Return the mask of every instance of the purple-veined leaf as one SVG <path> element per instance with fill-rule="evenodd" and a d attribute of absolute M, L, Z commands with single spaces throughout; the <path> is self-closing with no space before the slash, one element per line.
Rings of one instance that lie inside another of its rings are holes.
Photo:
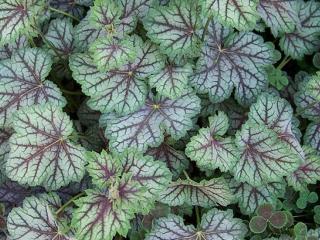
<path fill-rule="evenodd" d="M 281 48 L 285 54 L 290 56 L 294 59 L 302 59 L 303 56 L 311 54 L 317 51 L 320 47 L 319 33 L 320 29 L 320 3 L 313 0 L 305 2 L 306 1 L 297 1 L 298 20 L 296 28 L 294 32 L 285 34 L 280 40 L 279 44 Z"/>
<path fill-rule="evenodd" d="M 304 153 L 298 139 L 295 136 L 292 130 L 293 126 L 292 127 L 293 115 L 293 111 L 290 105 L 286 100 L 279 97 L 271 94 L 263 94 L 258 97 L 257 102 L 251 105 L 249 115 L 249 119 L 253 121 L 257 124 L 263 124 L 278 134 L 278 139 L 286 143 L 290 146 L 290 150 L 294 152 L 302 159 L 304 159 Z"/>
<path fill-rule="evenodd" d="M 298 21 L 298 15 L 296 11 L 297 5 L 297 0 L 260 0 L 258 5 L 257 10 L 259 14 L 264 21 L 271 30 L 274 36 L 278 36 L 279 33 L 289 33 L 294 31 L 296 26 L 296 22 Z"/>
<path fill-rule="evenodd" d="M 160 161 L 156 161 L 153 157 L 149 156 L 143 156 L 143 154 L 139 152 L 133 151 L 126 151 L 123 153 L 115 156 L 114 158 L 118 159 L 119 163 L 121 161 L 122 175 L 130 172 L 132 180 L 137 182 L 147 190 L 144 196 L 150 200 L 156 198 L 167 187 L 171 180 L 172 176 L 169 170 L 164 163 Z"/>
<path fill-rule="evenodd" d="M 169 6 L 156 6 L 151 8 L 143 22 L 145 27 L 148 32 L 147 34 L 151 40 L 160 45 L 160 49 L 170 57 L 172 58 L 185 56 L 190 57 L 197 56 L 199 45 L 200 47 L 201 27 L 201 21 L 199 17 L 199 7 L 198 2 L 194 2 L 190 0 L 174 0 L 169 2 Z"/>
<path fill-rule="evenodd" d="M 43 0 L 31 0 L 27 1 L 15 0 L 2 0 L 0 3 L 0 46 L 8 43 L 12 43 L 12 41 L 16 41 L 20 34 L 26 34 L 30 36 L 34 35 L 34 30 L 33 28 L 44 10 L 45 4 Z"/>
<path fill-rule="evenodd" d="M 252 103 L 260 92 L 267 87 L 267 75 L 264 67 L 275 62 L 275 52 L 272 45 L 264 42 L 262 37 L 250 32 L 233 33 L 232 31 L 213 21 L 210 21 L 206 42 L 201 51 L 200 57 L 197 63 L 194 75 L 190 81 L 197 91 L 202 94 L 209 93 L 210 100 L 214 103 L 221 102 L 229 97 L 235 87 L 235 97 L 239 103 L 246 105 Z"/>
<path fill-rule="evenodd" d="M 114 1 L 107 2 L 102 0 L 98 0 L 94 2 L 94 6 L 91 8 L 92 12 L 91 10 L 89 21 L 91 25 L 98 29 L 106 28 L 104 29 L 110 34 L 114 34 L 114 30 L 117 29 L 117 28 L 120 23 L 120 19 L 122 10 L 118 4 Z"/>
<path fill-rule="evenodd" d="M 148 147 L 155 147 L 160 145 L 164 138 L 164 132 L 165 132 L 175 139 L 179 139 L 185 135 L 187 130 L 191 129 L 193 125 L 192 118 L 200 111 L 200 100 L 196 95 L 191 92 L 187 92 L 177 99 L 173 100 L 161 97 L 149 95 L 144 106 L 134 113 L 121 117 L 116 117 L 109 119 L 109 124 L 106 129 L 106 135 L 110 141 L 111 148 L 115 151 L 121 152 L 128 148 L 133 148 L 142 151 L 146 151 Z"/>
<path fill-rule="evenodd" d="M 302 135 L 301 131 L 299 127 L 300 126 L 300 122 L 298 118 L 294 116 L 293 115 L 292 122 L 292 131 L 298 141 L 300 142 Z"/>
<path fill-rule="evenodd" d="M 279 139 L 278 134 L 261 124 L 255 123 L 249 120 L 246 124 L 243 125 L 241 130 L 237 132 L 235 141 L 241 158 L 239 160 L 234 168 L 234 175 L 237 181 L 246 182 L 256 187 L 261 186 L 269 182 L 276 182 L 281 180 L 283 176 L 290 175 L 298 167 L 302 160 L 296 153 L 291 150 L 289 145 Z"/>
<path fill-rule="evenodd" d="M 60 59 L 68 59 L 69 55 L 73 52 L 75 48 L 74 44 L 73 35 L 73 28 L 71 20 L 67 18 L 63 18 L 61 19 L 55 19 L 50 22 L 48 30 L 45 36 L 46 42 L 47 42 L 46 47 L 47 48 L 49 53 L 54 56 L 55 61 L 58 61 Z"/>
<path fill-rule="evenodd" d="M 252 30 L 255 26 L 256 22 L 258 18 L 257 8 L 258 0 L 202 0 L 204 10 L 214 15 L 219 22 L 224 25 L 233 27 L 240 31 L 247 30 Z"/>
<path fill-rule="evenodd" d="M 73 131 L 72 123 L 69 117 L 59 107 L 48 104 L 24 108 L 18 111 L 13 120 L 14 124 L 13 127 L 15 132 L 10 139 L 10 150 L 6 165 L 6 172 L 9 178 L 22 184 L 27 184 L 30 186 L 43 186 L 50 190 L 55 190 L 73 181 L 78 181 L 84 176 L 84 157 L 83 155 L 84 149 L 80 146 L 71 142 L 70 138 Z"/>
<path fill-rule="evenodd" d="M 10 238 L 18 240 L 50 240 L 48 239 L 70 240 L 72 239 L 69 233 L 65 233 L 63 224 L 58 221 L 55 217 L 52 211 L 55 209 L 56 205 L 51 206 L 53 203 L 61 205 L 59 197 L 55 194 L 48 195 L 44 194 L 37 197 L 32 196 L 25 199 L 22 207 L 14 208 L 9 214 L 7 220 L 7 226 Z"/>
<path fill-rule="evenodd" d="M 301 163 L 297 170 L 294 171 L 291 175 L 287 176 L 287 181 L 289 186 L 291 186 L 297 191 L 303 191 L 308 190 L 307 185 L 310 184 L 314 184 L 318 181 L 320 180 L 320 155 L 314 149 L 305 146 L 304 149 L 306 156 L 305 162 Z"/>
<path fill-rule="evenodd" d="M 98 38 L 101 37 L 106 37 L 107 33 L 104 29 L 98 29 L 94 27 L 89 23 L 89 19 L 92 12 L 93 11 L 89 10 L 86 17 L 81 20 L 79 24 L 75 26 L 74 31 L 74 40 L 75 46 L 78 51 L 83 51 L 87 50 L 92 43 Z"/>
<path fill-rule="evenodd" d="M 10 59 L 13 54 L 20 49 L 29 47 L 29 44 L 26 37 L 24 35 L 20 35 L 19 37 L 14 40 L 16 41 L 11 41 L 10 43 L 6 44 L 2 47 L 0 49 L 0 60 Z"/>
<path fill-rule="evenodd" d="M 318 151 L 319 154 L 320 152 L 320 123 L 310 123 L 307 128 L 304 137 L 304 144 L 309 145 Z"/>
<path fill-rule="evenodd" d="M 272 182 L 267 184 L 260 187 L 255 187 L 250 185 L 246 183 L 239 183 L 232 179 L 230 183 L 230 187 L 234 196 L 234 199 L 238 204 L 242 213 L 246 215 L 252 214 L 256 211 L 257 207 L 265 203 L 269 203 L 275 206 L 277 202 L 277 198 L 284 196 L 285 188 L 286 184 L 283 181 L 279 182 Z"/>
<path fill-rule="evenodd" d="M 155 87 L 158 93 L 163 96 L 168 98 L 175 99 L 181 96 L 188 88 L 189 79 L 192 74 L 193 70 L 192 69 L 192 65 L 187 63 L 187 64 L 180 66 L 176 66 L 172 64 L 167 64 L 164 69 L 163 69 L 158 73 L 151 75 L 149 79 L 149 83 L 151 87 Z"/>
<path fill-rule="evenodd" d="M 175 182 L 172 182 L 165 191 L 162 191 L 159 197 L 159 201 L 167 204 L 171 206 L 179 206 L 184 204 L 191 205 L 195 205 L 208 208 L 214 206 L 219 205 L 226 206 L 230 204 L 233 199 L 232 194 L 226 181 L 222 178 L 214 178 L 210 180 L 203 180 L 199 183 L 194 181 L 190 179 L 182 180 L 180 179 Z"/>
<path fill-rule="evenodd" d="M 78 25 L 75 29 L 75 43 L 78 49 L 82 51 L 87 50 L 91 43 L 92 43 L 99 37 L 114 36 L 118 37 L 122 37 L 127 34 L 131 32 L 135 29 L 137 22 L 137 15 L 141 18 L 145 15 L 149 8 L 152 3 L 152 0 L 119 0 L 114 4 L 107 1 L 95 1 L 95 5 L 92 9 L 88 11 L 87 15 Z"/>
<path fill-rule="evenodd" d="M 191 225 L 185 225 L 182 217 L 175 215 L 170 214 L 168 217 L 160 218 L 154 222 L 153 228 L 151 232 L 147 235 L 146 240 L 195 240 L 199 239 L 218 240 L 218 239 L 243 240 L 247 232 L 247 228 L 241 219 L 235 218 L 234 219 L 232 210 L 222 211 L 214 208 L 202 216 L 201 222 L 197 229 Z"/>
<path fill-rule="evenodd" d="M 320 74 L 318 73 L 319 74 L 309 77 L 309 76 L 303 81 L 299 84 L 298 90 L 294 97 L 295 103 L 297 107 L 297 110 L 298 114 L 305 118 L 309 119 L 309 120 L 318 122 L 320 119 Z"/>
<path fill-rule="evenodd" d="M 15 111 L 24 106 L 29 106 L 35 104 L 39 104 L 47 102 L 63 107 L 66 103 L 65 99 L 62 96 L 57 86 L 52 82 L 45 80 L 51 69 L 52 61 L 49 55 L 41 49 L 33 48 L 28 48 L 17 51 L 10 60 L 0 62 L 0 127 L 5 126 L 10 126 L 11 122 L 10 118 Z"/>
<path fill-rule="evenodd" d="M 229 127 L 229 121 L 227 115 L 223 112 L 219 111 L 215 116 L 209 118 L 209 127 L 200 129 L 198 135 L 192 137 L 190 141 L 187 145 L 185 150 L 186 154 L 191 160 L 196 161 L 197 165 L 200 168 L 208 170 L 213 170 L 217 168 L 224 172 L 232 170 L 239 158 L 237 149 L 233 139 L 230 137 L 222 137 L 227 131 Z"/>
<path fill-rule="evenodd" d="M 101 38 L 96 40 L 90 48 L 90 50 L 92 53 L 93 62 L 94 62 L 99 70 L 103 72 L 118 68 L 126 64 L 131 63 L 136 59 L 137 53 L 132 41 L 129 39 L 124 39 L 118 40 L 111 38 Z"/>
<path fill-rule="evenodd" d="M 112 240 L 115 234 L 117 233 L 122 236 L 126 236 L 130 227 L 130 220 L 133 219 L 135 213 L 147 212 L 150 208 L 150 201 L 144 196 L 145 190 L 136 182 L 131 180 L 131 175 L 126 174 L 122 176 L 121 180 L 117 181 L 107 190 L 86 190 L 87 196 L 81 198 L 75 201 L 78 208 L 75 210 L 72 221 L 72 225 L 76 228 L 76 237 L 78 240 L 97 239 Z"/>
<path fill-rule="evenodd" d="M 104 149 L 100 154 L 95 152 L 87 152 L 86 154 L 86 158 L 88 162 L 88 166 L 86 168 L 89 173 L 89 174 L 93 180 L 93 184 L 100 187 L 104 187 L 107 186 L 115 180 L 113 179 L 119 176 L 120 176 L 121 170 L 121 161 L 117 158 L 114 159 L 113 156 L 109 155 Z"/>
<path fill-rule="evenodd" d="M 171 174 L 163 162 L 158 161 L 154 161 L 152 157 L 143 155 L 142 153 L 127 151 L 119 155 L 110 155 L 103 151 L 99 154 L 94 152 L 89 152 L 86 157 L 89 163 L 87 168 L 90 175 L 96 188 L 87 190 L 87 196 L 76 200 L 76 204 L 79 208 L 75 212 L 73 219 L 73 226 L 77 229 L 76 233 L 77 239 L 100 239 L 111 240 L 116 233 L 125 237 L 130 227 L 130 220 L 133 219 L 134 215 L 140 213 L 145 214 L 149 212 L 158 196 L 161 191 L 166 188 L 171 178 Z"/>
<path fill-rule="evenodd" d="M 121 23 L 118 29 L 122 32 L 131 32 L 136 26 L 138 18 L 143 19 L 145 16 L 154 2 L 153 0 L 133 0 L 135 1 L 129 0 L 120 0 L 119 3 L 123 9 L 121 17 Z"/>
<path fill-rule="evenodd" d="M 178 178 L 182 171 L 188 168 L 189 164 L 189 161 L 184 152 L 177 149 L 173 146 L 172 139 L 166 138 L 165 139 L 163 143 L 162 143 L 157 147 L 150 148 L 146 151 L 146 155 L 150 155 L 151 156 L 155 158 L 153 159 L 159 160 L 166 163 L 166 165 L 172 173 L 174 179 Z"/>
<path fill-rule="evenodd" d="M 95 110 L 99 110 L 103 112 L 110 112 L 114 110 L 120 114 L 127 114 L 135 111 L 141 107 L 144 104 L 148 89 L 145 79 L 149 77 L 153 73 L 159 71 L 163 66 L 162 58 L 156 47 L 149 42 L 144 42 L 139 37 L 135 35 L 131 39 L 137 52 L 137 58 L 131 63 L 129 63 L 117 69 L 103 73 L 98 70 L 94 64 L 93 60 L 86 54 L 77 54 L 72 56 L 70 60 L 70 67 L 73 72 L 73 77 L 78 83 L 82 85 L 82 89 L 85 94 L 91 97 L 88 102 L 88 106 Z"/>
<path fill-rule="evenodd" d="M 103 151 L 99 154 L 94 152 L 88 152 L 87 157 L 89 164 L 87 168 L 90 175 L 93 179 L 93 182 L 96 186 L 103 187 L 107 186 L 114 181 L 115 177 L 119 177 L 123 174 L 131 174 L 131 180 L 135 181 L 141 186 L 146 189 L 144 196 L 150 200 L 157 197 L 160 192 L 167 187 L 171 179 L 171 174 L 163 162 L 158 161 L 154 161 L 153 157 L 149 156 L 145 156 L 141 153 L 130 151 L 126 151 L 121 154 L 108 155 L 107 152 Z"/>

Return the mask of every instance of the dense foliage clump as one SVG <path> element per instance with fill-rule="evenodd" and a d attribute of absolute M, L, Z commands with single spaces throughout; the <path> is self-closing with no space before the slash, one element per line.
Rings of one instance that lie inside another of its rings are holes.
<path fill-rule="evenodd" d="M 320 239 L 320 76 L 320 1 L 314 0 L 44 0 L 0 0 L 0 239 L 31 240 L 110 240 L 114 239 L 147 240 L 315 240 Z"/>

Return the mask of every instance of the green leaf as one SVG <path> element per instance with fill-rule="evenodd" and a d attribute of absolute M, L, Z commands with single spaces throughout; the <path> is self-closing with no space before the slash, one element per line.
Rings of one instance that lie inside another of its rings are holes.
<path fill-rule="evenodd" d="M 14 53 L 20 49 L 29 47 L 28 39 L 23 35 L 21 35 L 14 41 L 10 41 L 10 43 L 6 44 L 2 47 L 0 49 L 0 60 L 3 60 L 10 59 Z"/>
<path fill-rule="evenodd" d="M 54 217 L 52 210 L 59 206 L 61 203 L 58 195 L 54 194 L 46 195 L 48 194 L 42 194 L 37 197 L 33 196 L 26 198 L 23 202 L 22 207 L 18 207 L 13 209 L 9 214 L 7 220 L 7 226 L 10 238 L 18 240 L 43 240 L 54 239 L 67 240 L 71 239 L 65 232 L 64 225 Z"/>
<path fill-rule="evenodd" d="M 200 100 L 196 95 L 191 92 L 184 93 L 179 99 L 171 100 L 166 98 L 149 95 L 144 106 L 139 110 L 131 114 L 121 117 L 112 116 L 106 129 L 106 135 L 110 141 L 110 147 L 115 151 L 121 152 L 128 148 L 133 148 L 142 151 L 146 151 L 148 147 L 155 147 L 160 145 L 164 138 L 164 131 L 169 134 L 175 139 L 178 139 L 184 136 L 193 126 L 192 118 L 200 111 Z"/>
<path fill-rule="evenodd" d="M 114 30 L 118 28 L 120 24 L 120 19 L 122 12 L 122 10 L 120 6 L 114 1 L 107 2 L 102 0 L 95 0 L 94 5 L 91 9 L 90 17 L 89 20 L 90 24 L 96 28 L 97 29 L 102 29 L 104 28 L 108 34 L 112 35 L 114 34 Z"/>
<path fill-rule="evenodd" d="M 43 0 L 32 0 L 28 1 L 16 0 L 2 0 L 0 4 L 0 46 L 14 41 L 18 38 L 20 34 L 26 34 L 31 37 L 35 32 L 34 27 L 36 26 L 37 22 L 44 10 L 45 5 Z"/>
<path fill-rule="evenodd" d="M 317 51 L 320 47 L 319 33 L 320 27 L 320 3 L 313 0 L 305 2 L 303 1 L 297 1 L 298 18 L 297 26 L 294 32 L 285 34 L 280 40 L 280 48 L 284 51 L 285 55 L 289 55 L 294 59 L 301 59 L 305 55 L 309 55 Z"/>
<path fill-rule="evenodd" d="M 232 210 L 223 211 L 216 209 L 212 209 L 202 216 L 201 222 L 197 229 L 191 225 L 185 225 L 182 217 L 175 215 L 170 215 L 164 218 L 160 218 L 154 222 L 153 228 L 151 232 L 147 235 L 146 240 L 173 240 L 177 239 L 182 240 L 210 239 L 232 239 L 243 240 L 247 232 L 247 228 L 245 224 L 240 219 L 234 218 Z"/>
<path fill-rule="evenodd" d="M 97 187 L 102 188 L 111 184 L 115 178 L 119 177 L 123 174 L 131 174 L 131 179 L 135 181 L 145 188 L 148 192 L 144 193 L 145 198 L 153 199 L 163 190 L 167 187 L 171 179 L 171 174 L 163 162 L 156 161 L 150 156 L 144 156 L 140 153 L 132 151 L 126 151 L 121 154 L 108 155 L 104 150 L 100 154 L 93 152 L 87 153 L 87 159 L 89 162 L 87 169 L 90 175 L 93 179 L 93 182 Z"/>
<path fill-rule="evenodd" d="M 271 30 L 274 36 L 277 37 L 279 33 L 290 33 L 294 31 L 296 26 L 296 22 L 298 21 L 298 15 L 296 11 L 297 6 L 297 1 L 293 0 L 260 0 L 258 5 L 257 10 L 259 14 L 264 21 Z"/>
<path fill-rule="evenodd" d="M 190 57 L 196 57 L 200 43 L 200 36 L 201 22 L 199 18 L 199 6 L 194 2 L 190 0 L 172 0 L 168 6 L 157 6 L 151 9 L 144 20 L 144 27 L 146 28 L 148 37 L 157 44 L 159 44 L 162 51 L 172 58 L 185 56 Z"/>
<path fill-rule="evenodd" d="M 234 196 L 234 198 L 239 204 L 240 209 L 243 214 L 248 215 L 254 213 L 259 206 L 265 203 L 269 203 L 276 206 L 277 198 L 282 197 L 284 194 L 286 185 L 282 182 L 277 182 L 269 183 L 260 187 L 254 187 L 246 183 L 238 183 L 232 179 L 230 186 Z"/>
<path fill-rule="evenodd" d="M 192 69 L 192 65 L 188 63 L 182 66 L 177 66 L 173 64 L 168 64 L 158 73 L 152 74 L 149 79 L 150 86 L 156 88 L 157 92 L 162 96 L 170 98 L 175 99 L 181 96 L 188 88 L 189 79 L 193 71 Z"/>
<path fill-rule="evenodd" d="M 320 73 L 317 74 L 312 76 L 311 77 L 307 76 L 305 81 L 301 82 L 301 84 L 299 84 L 298 90 L 295 95 L 294 98 L 295 103 L 297 107 L 297 112 L 304 118 L 306 118 L 312 121 L 314 121 L 319 122 L 320 118 L 320 96 L 319 92 L 320 86 L 319 84 L 320 80 Z"/>
<path fill-rule="evenodd" d="M 204 4 L 204 9 L 215 16 L 220 23 L 224 25 L 233 27 L 240 31 L 247 30 L 251 30 L 254 28 L 259 16 L 257 10 L 258 0 L 202 0 Z"/>
<path fill-rule="evenodd" d="M 87 50 L 90 45 L 99 37 L 112 37 L 112 36 L 116 37 L 121 38 L 125 35 L 131 32 L 135 29 L 137 23 L 138 17 L 141 18 L 145 16 L 153 1 L 151 0 L 126 0 L 112 1 L 112 3 L 107 1 L 99 0 L 100 1 L 95 1 L 95 5 L 92 9 L 88 11 L 87 15 L 80 23 L 76 28 L 75 33 L 75 43 L 78 49 L 82 51 Z"/>
<path fill-rule="evenodd" d="M 148 202 L 144 195 L 144 190 L 135 182 L 130 180 L 130 175 L 125 175 L 108 190 L 86 190 L 87 196 L 81 198 L 75 201 L 75 203 L 78 207 L 74 212 L 72 220 L 72 225 L 76 230 L 76 239 L 81 240 L 88 240 L 86 239 L 95 240 L 101 239 L 108 240 L 112 240 L 116 233 L 122 236 L 126 236 L 130 227 L 130 220 L 134 218 L 134 213 L 144 211 Z"/>
<path fill-rule="evenodd" d="M 51 69 L 52 61 L 49 55 L 41 49 L 35 48 L 25 48 L 27 49 L 22 49 L 15 53 L 10 60 L 0 62 L 0 76 L 1 80 L 0 85 L 0 127 L 7 127 L 11 125 L 11 121 L 10 119 L 15 111 L 24 106 L 30 106 L 34 104 L 41 104 L 47 102 L 63 107 L 66 103 L 65 99 L 62 96 L 57 86 L 52 82 L 45 80 Z"/>
<path fill-rule="evenodd" d="M 126 151 L 114 157 L 121 163 L 122 167 L 122 174 L 131 173 L 132 180 L 137 182 L 148 191 L 143 195 L 150 201 L 155 198 L 167 187 L 171 180 L 172 176 L 170 172 L 163 162 L 158 161 L 154 160 L 152 156 L 143 156 L 142 153 L 130 150 L 132 151 Z"/>
<path fill-rule="evenodd" d="M 126 64 L 131 63 L 135 60 L 137 53 L 133 44 L 133 42 L 128 39 L 117 40 L 112 38 L 98 38 L 93 44 L 90 48 L 91 53 L 92 51 L 93 62 L 96 63 L 97 67 L 100 71 L 109 71 L 120 67 Z"/>
<path fill-rule="evenodd" d="M 114 178 L 119 176 L 121 171 L 121 162 L 117 161 L 119 159 L 115 159 L 104 150 L 102 150 L 100 154 L 95 152 L 87 152 L 86 155 L 86 159 L 88 162 L 88 164 L 86 168 L 93 181 L 92 181 L 94 185 L 101 187 L 106 187 L 106 186 L 114 181 Z"/>
<path fill-rule="evenodd" d="M 257 125 L 263 124 L 273 131 L 276 132 L 280 141 L 287 144 L 292 152 L 294 153 L 302 159 L 304 159 L 304 153 L 299 141 L 295 136 L 292 130 L 293 128 L 293 111 L 291 106 L 286 100 L 274 95 L 270 94 L 263 94 L 259 96 L 257 102 L 250 107 L 249 119 L 254 121 Z"/>
<path fill-rule="evenodd" d="M 100 72 L 96 67 L 93 60 L 86 54 L 76 54 L 70 57 L 70 67 L 73 73 L 73 77 L 82 87 L 83 92 L 92 98 L 88 101 L 88 106 L 95 110 L 99 110 L 102 112 L 110 112 L 114 110 L 118 113 L 122 115 L 134 112 L 144 104 L 148 90 L 147 85 L 145 80 L 153 73 L 160 71 L 164 64 L 161 56 L 155 46 L 148 41 L 144 43 L 141 38 L 135 35 L 131 39 L 137 52 L 137 56 L 133 63 L 129 63 L 111 71 L 104 73 Z"/>
<path fill-rule="evenodd" d="M 92 12 L 90 9 L 87 13 L 86 17 L 81 20 L 79 24 L 75 26 L 74 31 L 74 39 L 75 45 L 77 50 L 81 52 L 87 50 L 92 43 L 97 39 L 100 37 L 106 37 L 107 33 L 105 29 L 104 28 L 100 29 L 98 29 L 93 26 L 89 23 L 89 19 Z"/>
<path fill-rule="evenodd" d="M 304 144 L 309 145 L 318 151 L 319 154 L 320 152 L 320 123 L 315 123 L 311 122 L 308 126 L 305 133 L 304 138 Z"/>
<path fill-rule="evenodd" d="M 192 137 L 190 142 L 187 145 L 185 150 L 187 155 L 191 160 L 196 161 L 197 165 L 201 168 L 211 170 L 218 168 L 222 171 L 226 172 L 232 170 L 239 158 L 237 149 L 233 139 L 230 137 L 224 138 L 222 137 L 228 129 L 229 125 L 229 121 L 227 115 L 223 112 L 219 111 L 217 115 L 209 118 L 209 127 L 200 129 L 198 135 Z"/>
<path fill-rule="evenodd" d="M 43 105 L 37 105 L 19 110 L 13 120 L 15 132 L 10 139 L 10 150 L 6 166 L 6 173 L 12 180 L 17 181 L 21 184 L 27 184 L 30 186 L 43 186 L 49 190 L 55 190 L 70 183 L 72 181 L 78 181 L 84 176 L 84 158 L 83 154 L 84 150 L 82 147 L 71 142 L 71 135 L 73 131 L 72 123 L 68 115 L 62 111 L 59 107 L 48 104 Z"/>
<path fill-rule="evenodd" d="M 73 26 L 71 20 L 67 18 L 62 18 L 64 19 L 55 19 L 51 21 L 47 32 L 45 36 L 46 42 L 46 47 L 48 50 L 50 54 L 54 56 L 55 61 L 58 61 L 60 59 L 68 59 L 69 55 L 73 53 L 75 46 L 74 47 L 73 32 Z"/>
<path fill-rule="evenodd" d="M 177 179 L 183 170 L 187 169 L 189 165 L 189 160 L 183 151 L 177 150 L 170 142 L 170 141 L 165 138 L 164 142 L 160 145 L 157 147 L 150 148 L 146 151 L 146 155 L 152 156 L 155 159 L 166 163 L 166 165 L 172 173 L 174 179 Z"/>
<path fill-rule="evenodd" d="M 276 182 L 281 180 L 283 176 L 288 176 L 298 167 L 301 161 L 295 153 L 291 151 L 287 144 L 278 139 L 278 135 L 274 132 L 266 127 L 260 124 L 248 122 L 243 125 L 241 131 L 237 132 L 236 137 L 236 144 L 239 150 L 240 158 L 234 169 L 235 177 L 238 181 L 245 182 L 258 187 L 270 182 Z"/>
<path fill-rule="evenodd" d="M 281 69 L 276 68 L 272 65 L 271 65 L 267 67 L 268 80 L 270 84 L 278 90 L 283 90 L 289 83 L 288 77 L 283 70 L 282 72 Z"/>
<path fill-rule="evenodd" d="M 202 94 L 209 93 L 210 100 L 215 104 L 229 98 L 235 87 L 235 97 L 238 102 L 245 105 L 251 104 L 259 93 L 267 87 L 267 74 L 264 67 L 275 62 L 275 54 L 274 47 L 268 43 L 264 43 L 263 38 L 256 34 L 249 32 L 245 32 L 235 33 L 219 24 L 211 20 L 208 29 L 208 35 L 206 39 L 206 43 L 202 48 L 199 60 L 198 60 L 193 78 L 190 79 L 191 85 L 195 87 L 198 92 Z"/>
<path fill-rule="evenodd" d="M 294 230 L 295 236 L 300 236 L 298 235 L 302 236 L 300 235 L 304 236 L 306 235 L 308 230 L 307 231 L 307 226 L 303 223 L 302 222 L 298 222 L 294 227 Z"/>
<path fill-rule="evenodd" d="M 253 233 L 257 234 L 262 233 L 266 230 L 267 226 L 267 221 L 264 217 L 260 216 L 254 216 L 250 221 L 249 226 L 250 229 Z"/>
<path fill-rule="evenodd" d="M 153 160 L 153 158 L 134 151 L 126 151 L 122 154 L 110 155 L 103 151 L 100 154 L 93 152 L 87 153 L 87 159 L 89 163 L 87 168 L 90 175 L 96 188 L 87 190 L 87 196 L 75 201 L 78 208 L 75 212 L 73 219 L 73 225 L 76 229 L 76 235 L 78 240 L 87 239 L 102 239 L 111 240 L 116 233 L 126 236 L 130 226 L 130 220 L 134 218 L 134 214 L 140 213 L 145 214 L 149 212 L 158 196 L 167 186 L 171 178 L 171 174 L 163 162 Z"/>
<path fill-rule="evenodd" d="M 210 180 L 203 180 L 199 183 L 194 181 L 190 179 L 183 180 L 179 179 L 179 180 L 170 184 L 167 189 L 160 194 L 159 199 L 160 202 L 165 203 L 171 206 L 180 206 L 184 204 L 191 205 L 195 205 L 208 208 L 214 206 L 219 205 L 226 206 L 230 204 L 233 199 L 231 192 L 224 178 L 215 178 Z"/>
<path fill-rule="evenodd" d="M 307 189 L 307 185 L 310 184 L 315 184 L 319 179 L 320 181 L 320 157 L 314 149 L 308 147 L 304 147 L 304 150 L 306 154 L 306 157 L 305 162 L 301 163 L 297 170 L 294 171 L 291 175 L 287 176 L 288 185 L 293 187 L 296 191 L 302 191 Z"/>
<path fill-rule="evenodd" d="M 285 213 L 286 212 L 278 211 L 276 212 L 274 212 L 270 218 L 269 221 L 272 227 L 277 228 L 275 229 L 280 229 L 284 227 L 287 223 L 287 217 Z"/>

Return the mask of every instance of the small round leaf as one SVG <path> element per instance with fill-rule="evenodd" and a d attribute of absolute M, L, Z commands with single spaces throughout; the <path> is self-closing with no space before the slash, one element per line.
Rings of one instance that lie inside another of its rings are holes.
<path fill-rule="evenodd" d="M 287 217 L 286 213 L 281 211 L 276 211 L 278 212 L 273 213 L 269 220 L 270 223 L 274 228 L 279 229 L 283 228 L 287 223 Z"/>
<path fill-rule="evenodd" d="M 273 208 L 271 204 L 266 203 L 261 205 L 257 208 L 257 215 L 260 216 L 264 217 L 265 219 L 269 219 L 271 217 L 273 210 Z"/>
<path fill-rule="evenodd" d="M 306 235 L 307 233 L 307 228 L 306 224 L 302 223 L 304 222 L 300 222 L 298 223 L 294 226 L 294 230 L 295 236 L 299 236 Z"/>
<path fill-rule="evenodd" d="M 265 219 L 261 216 L 254 216 L 250 221 L 249 225 L 250 229 L 252 232 L 257 234 L 262 233 L 266 230 L 267 226 L 267 222 L 266 219 Z"/>
<path fill-rule="evenodd" d="M 308 197 L 308 202 L 311 203 L 316 203 L 318 200 L 318 196 L 316 192 L 311 192 Z"/>

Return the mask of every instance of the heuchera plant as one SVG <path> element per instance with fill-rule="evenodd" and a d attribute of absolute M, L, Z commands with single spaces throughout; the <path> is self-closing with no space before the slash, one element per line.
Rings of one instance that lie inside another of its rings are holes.
<path fill-rule="evenodd" d="M 320 1 L 316 0 L 0 0 L 0 240 L 243 240 L 320 240 L 320 228 Z"/>

